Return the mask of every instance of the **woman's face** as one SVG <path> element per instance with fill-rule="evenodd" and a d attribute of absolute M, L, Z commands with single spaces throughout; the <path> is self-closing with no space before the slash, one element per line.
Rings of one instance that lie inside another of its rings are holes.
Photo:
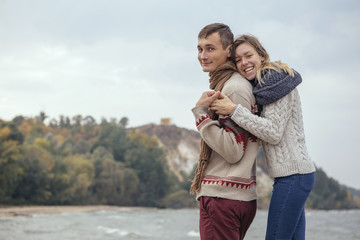
<path fill-rule="evenodd" d="M 261 57 L 254 48 L 253 46 L 248 43 L 241 43 L 235 50 L 235 61 L 237 68 L 241 75 L 247 79 L 247 80 L 251 80 L 255 79 L 257 72 L 257 70 L 261 67 L 261 63 L 264 59 L 264 57 Z"/>

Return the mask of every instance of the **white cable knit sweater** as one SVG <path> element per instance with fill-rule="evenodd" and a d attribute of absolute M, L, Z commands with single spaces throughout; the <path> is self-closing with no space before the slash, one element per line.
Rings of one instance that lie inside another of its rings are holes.
<path fill-rule="evenodd" d="M 303 174 L 310 173 L 315 171 L 315 167 L 309 155 L 306 147 L 300 98 L 298 91 L 295 89 L 284 97 L 274 103 L 264 106 L 261 117 L 254 115 L 247 109 L 238 104 L 231 118 L 234 122 L 262 140 L 268 168 L 271 177 L 281 177 L 296 174 Z"/>

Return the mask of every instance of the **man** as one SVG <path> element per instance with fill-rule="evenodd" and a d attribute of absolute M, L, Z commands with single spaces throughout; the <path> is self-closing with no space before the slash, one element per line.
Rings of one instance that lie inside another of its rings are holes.
<path fill-rule="evenodd" d="M 255 216 L 257 204 L 256 183 L 256 157 L 258 149 L 258 142 L 256 138 L 244 130 L 234 124 L 230 118 L 225 116 L 219 116 L 208 110 L 210 105 L 221 93 L 229 97 L 234 103 L 239 104 L 249 109 L 255 109 L 255 101 L 250 83 L 239 74 L 233 62 L 229 60 L 232 45 L 234 38 L 230 29 L 226 24 L 215 23 L 205 26 L 198 35 L 198 59 L 204 72 L 208 72 L 210 77 L 210 89 L 215 91 L 204 92 L 192 110 L 195 117 L 197 128 L 202 137 L 199 161 L 189 193 L 196 194 L 196 199 L 200 201 L 200 233 L 201 239 L 243 239 L 249 227 Z"/>

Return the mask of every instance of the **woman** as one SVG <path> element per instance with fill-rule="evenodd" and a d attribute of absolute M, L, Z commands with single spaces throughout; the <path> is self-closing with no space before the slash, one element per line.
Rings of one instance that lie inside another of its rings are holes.
<path fill-rule="evenodd" d="M 305 203 L 313 187 L 315 167 L 306 149 L 300 98 L 296 87 L 301 81 L 301 76 L 282 62 L 271 62 L 268 54 L 257 38 L 249 35 L 242 35 L 235 40 L 232 51 L 232 57 L 240 74 L 252 83 L 254 95 L 260 112 L 260 116 L 255 115 L 240 105 L 236 105 L 228 98 L 224 96 L 212 103 L 210 109 L 216 111 L 217 114 L 231 114 L 231 119 L 238 125 L 261 139 L 270 175 L 274 178 L 273 192 L 269 209 L 266 239 L 305 239 Z"/>

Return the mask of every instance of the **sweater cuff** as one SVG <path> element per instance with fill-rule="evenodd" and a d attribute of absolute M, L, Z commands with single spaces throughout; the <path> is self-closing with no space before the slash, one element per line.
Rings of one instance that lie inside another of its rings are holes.
<path fill-rule="evenodd" d="M 237 123 L 241 121 L 238 119 L 242 119 L 243 115 L 244 117 L 244 111 L 243 113 L 244 108 L 245 107 L 243 107 L 238 104 L 233 112 L 230 116 L 233 121 Z"/>
<path fill-rule="evenodd" d="M 207 106 L 198 106 L 193 108 L 192 111 L 194 115 L 196 123 L 196 128 L 197 126 L 198 131 L 200 131 L 202 127 L 206 125 L 206 123 L 210 122 L 211 120 L 209 113 L 208 108 Z"/>
<path fill-rule="evenodd" d="M 231 114 L 229 116 L 231 117 L 235 112 L 239 105 L 238 103 L 235 108 Z"/>

